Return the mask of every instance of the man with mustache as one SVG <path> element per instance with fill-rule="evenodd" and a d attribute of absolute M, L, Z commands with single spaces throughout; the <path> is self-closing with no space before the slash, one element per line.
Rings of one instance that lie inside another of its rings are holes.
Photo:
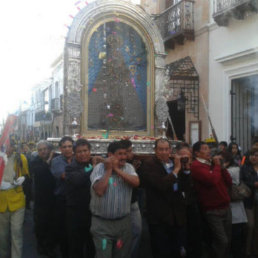
<path fill-rule="evenodd" d="M 126 257 L 129 258 L 131 249 L 131 222 L 130 213 L 132 188 L 139 186 L 139 179 L 132 165 L 126 162 L 127 157 L 125 147 L 119 142 L 112 142 L 108 148 L 108 157 L 105 162 L 97 165 L 94 169 L 90 177 L 92 185 L 91 188 L 91 201 L 90 206 L 92 214 L 92 222 L 91 229 L 96 250 L 96 258 Z"/>

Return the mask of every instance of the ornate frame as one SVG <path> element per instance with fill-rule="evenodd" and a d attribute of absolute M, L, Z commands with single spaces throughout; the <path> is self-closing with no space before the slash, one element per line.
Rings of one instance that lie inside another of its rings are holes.
<path fill-rule="evenodd" d="M 148 67 L 148 79 L 151 83 L 148 92 L 147 117 L 147 131 L 141 132 L 128 131 L 123 131 L 123 135 L 130 134 L 151 135 L 155 135 L 159 124 L 164 121 L 167 110 L 163 108 L 156 108 L 163 99 L 163 94 L 165 70 L 165 56 L 163 40 L 161 36 L 158 28 L 152 19 L 140 6 L 136 6 L 127 1 L 105 0 L 96 0 L 80 11 L 74 19 L 67 36 L 65 45 L 64 58 L 64 134 L 71 134 L 71 122 L 75 116 L 81 127 L 81 135 L 87 135 L 91 134 L 100 135 L 105 131 L 88 131 L 83 108 L 86 100 L 81 97 L 86 95 L 86 89 L 85 84 L 87 76 L 83 71 L 82 67 L 86 66 L 85 60 L 82 58 L 87 52 L 87 42 L 94 30 L 103 23 L 112 20 L 117 17 L 122 21 L 133 27 L 142 37 L 146 45 L 148 52 L 148 58 L 150 67 Z M 114 135 L 121 134 L 121 131 L 112 131 L 109 133 Z M 156 120 L 154 117 L 154 109 L 156 109 Z"/>

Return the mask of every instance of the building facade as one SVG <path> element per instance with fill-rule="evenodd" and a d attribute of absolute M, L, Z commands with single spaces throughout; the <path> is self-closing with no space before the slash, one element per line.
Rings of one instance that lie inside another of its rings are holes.
<path fill-rule="evenodd" d="M 26 141 L 37 141 L 41 139 L 46 139 L 50 137 L 59 137 L 63 135 L 63 75 L 64 71 L 63 66 L 63 57 L 61 54 L 53 63 L 51 67 L 52 71 L 52 76 L 34 86 L 31 91 L 31 102 L 29 103 L 29 107 L 24 108 L 20 108 L 20 111 L 18 113 L 18 118 L 16 134 L 17 137 L 21 142 Z"/>
<path fill-rule="evenodd" d="M 168 136 L 181 140 L 185 140 L 191 143 L 209 137 L 209 126 L 208 117 L 204 107 L 208 104 L 209 86 L 209 26 L 209 1 L 201 0 L 196 1 L 186 0 L 181 0 L 153 1 L 143 0 L 142 4 L 146 11 L 151 13 L 161 32 L 166 50 L 166 71 L 167 75 L 166 82 L 166 93 L 165 95 L 169 109 L 169 113 L 171 120 L 168 124 Z"/>
<path fill-rule="evenodd" d="M 63 66 L 63 55 L 61 55 L 53 62 L 52 67 L 53 70 L 52 75 L 52 80 L 50 88 L 50 94 L 49 98 L 50 104 L 50 111 L 52 114 L 52 123 L 51 136 L 49 137 L 61 137 L 63 134 L 63 105 L 64 107 L 63 98 L 64 91 L 63 78 L 64 71 Z"/>
<path fill-rule="evenodd" d="M 251 145 L 251 139 L 258 134 L 258 57 L 258 1 L 251 1 L 244 0 L 236 1 L 234 0 L 226 1 L 217 0 L 212 2 L 210 7 L 209 46 L 209 107 L 218 136 L 222 140 L 238 142 L 245 152 Z"/>
<path fill-rule="evenodd" d="M 32 90 L 32 100 L 31 104 L 32 108 L 34 111 L 34 119 L 33 128 L 34 136 L 35 140 L 43 139 L 47 139 L 51 134 L 52 128 L 52 115 L 50 111 L 50 105 L 49 107 L 50 98 L 49 100 L 50 94 L 49 95 L 51 83 L 51 79 L 47 79 L 35 86 Z"/>
<path fill-rule="evenodd" d="M 154 18 L 162 33 L 167 55 L 165 60 L 168 70 L 167 92 L 166 96 L 170 114 L 175 132 L 180 138 L 184 138 L 191 143 L 198 138 L 203 139 L 208 138 L 211 132 L 211 126 L 208 120 L 209 115 L 219 141 L 235 141 L 241 145 L 243 152 L 250 147 L 252 138 L 258 135 L 257 98 L 258 84 L 257 69 L 258 29 L 257 0 L 222 0 L 206 1 L 198 0 L 194 1 L 182 0 L 152 1 L 142 0 L 142 5 Z M 193 93 L 198 87 L 198 94 Z M 198 126 L 199 130 L 194 131 Z"/>

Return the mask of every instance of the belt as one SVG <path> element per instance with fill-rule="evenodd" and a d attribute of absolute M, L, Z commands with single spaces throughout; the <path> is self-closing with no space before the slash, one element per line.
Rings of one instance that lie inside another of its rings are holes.
<path fill-rule="evenodd" d="M 128 216 L 129 215 L 121 216 L 123 217 L 113 218 L 106 218 L 96 215 L 92 215 L 92 217 L 94 217 L 104 220 L 109 220 L 116 221 L 121 220 Z"/>

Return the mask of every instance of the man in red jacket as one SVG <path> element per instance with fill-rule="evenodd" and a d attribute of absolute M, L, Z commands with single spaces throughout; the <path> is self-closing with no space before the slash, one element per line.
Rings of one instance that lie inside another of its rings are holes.
<path fill-rule="evenodd" d="M 211 159 L 210 148 L 205 142 L 200 141 L 193 144 L 193 152 L 196 158 L 191 165 L 191 170 L 197 192 L 199 202 L 206 222 L 211 232 L 213 255 L 216 258 L 224 258 L 228 257 L 228 253 L 231 231 L 231 213 L 229 205 L 230 203 L 230 198 L 228 194 L 228 189 L 233 184 L 230 176 L 226 169 L 221 166 L 221 158 L 218 154 Z"/>

